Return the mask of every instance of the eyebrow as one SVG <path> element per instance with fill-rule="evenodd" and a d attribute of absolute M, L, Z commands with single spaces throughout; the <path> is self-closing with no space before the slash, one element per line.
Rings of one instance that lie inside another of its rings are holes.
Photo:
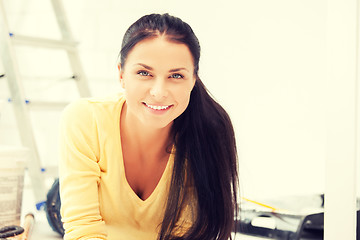
<path fill-rule="evenodd" d="M 141 63 L 138 63 L 134 65 L 139 65 L 149 70 L 153 70 L 153 68 L 147 65 Z"/>
<path fill-rule="evenodd" d="M 134 65 L 139 65 L 149 70 L 153 70 L 153 68 L 145 64 L 141 63 L 138 63 Z M 189 70 L 185 68 L 177 68 L 169 70 L 169 72 L 176 72 L 182 70 L 188 71 L 189 73 Z"/>

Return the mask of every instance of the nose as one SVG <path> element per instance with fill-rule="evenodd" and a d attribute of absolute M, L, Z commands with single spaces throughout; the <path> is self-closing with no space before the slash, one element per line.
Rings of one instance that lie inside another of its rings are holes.
<path fill-rule="evenodd" d="M 168 92 L 165 81 L 161 79 L 155 79 L 150 89 L 150 94 L 156 101 L 160 101 L 167 97 L 168 93 Z"/>

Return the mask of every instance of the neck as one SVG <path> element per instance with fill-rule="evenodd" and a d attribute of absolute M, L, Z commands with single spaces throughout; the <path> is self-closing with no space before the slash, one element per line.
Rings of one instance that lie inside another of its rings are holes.
<path fill-rule="evenodd" d="M 129 152 L 136 153 L 140 159 L 144 159 L 148 161 L 152 159 L 155 160 L 159 160 L 168 155 L 167 148 L 171 142 L 170 135 L 171 124 L 163 128 L 158 129 L 149 127 L 140 122 L 127 112 L 127 107 L 125 102 L 121 115 L 121 137 L 123 148 L 124 149 Z"/>

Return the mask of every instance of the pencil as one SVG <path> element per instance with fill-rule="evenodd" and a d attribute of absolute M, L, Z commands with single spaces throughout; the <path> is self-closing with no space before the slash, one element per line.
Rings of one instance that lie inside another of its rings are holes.
<path fill-rule="evenodd" d="M 268 205 L 252 200 L 248 199 L 244 197 L 241 198 L 244 199 L 246 201 L 251 202 L 258 205 L 272 210 L 272 212 L 274 212 L 278 210 L 278 209 Z"/>
<path fill-rule="evenodd" d="M 21 236 L 20 240 L 29 240 L 31 236 L 32 229 L 34 225 L 35 221 L 34 216 L 32 213 L 29 213 L 25 215 L 24 223 L 23 228 L 24 228 L 24 232 Z"/>

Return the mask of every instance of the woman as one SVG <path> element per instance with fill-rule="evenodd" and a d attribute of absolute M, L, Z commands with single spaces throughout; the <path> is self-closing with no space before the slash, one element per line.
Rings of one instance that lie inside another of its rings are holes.
<path fill-rule="evenodd" d="M 178 18 L 165 14 L 152 14 L 143 17 L 130 26 L 124 37 L 120 54 L 119 75 L 124 94 L 104 99 L 82 99 L 68 106 L 63 114 L 61 129 L 60 191 L 62 206 L 61 210 L 65 231 L 65 239 L 124 239 L 128 240 L 151 239 L 179 239 L 194 240 L 229 239 L 233 228 L 237 210 L 237 189 L 238 185 L 236 147 L 233 128 L 229 117 L 222 107 L 212 99 L 198 76 L 200 49 L 199 42 L 189 25 Z"/>

